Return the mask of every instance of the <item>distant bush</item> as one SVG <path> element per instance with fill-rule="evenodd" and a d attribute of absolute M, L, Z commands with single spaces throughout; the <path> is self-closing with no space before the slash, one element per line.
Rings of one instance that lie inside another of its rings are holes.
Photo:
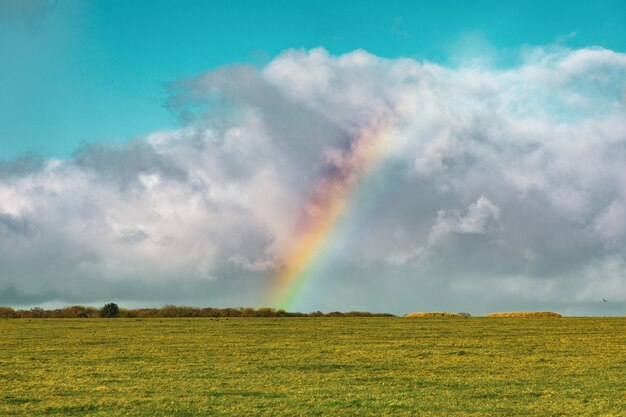
<path fill-rule="evenodd" d="M 15 318 L 17 317 L 17 313 L 14 309 L 7 307 L 0 307 L 0 318 L 8 319 L 9 318 Z"/>
<path fill-rule="evenodd" d="M 127 318 L 135 318 L 139 317 L 137 310 L 131 310 L 123 308 L 121 308 L 119 309 L 120 313 L 120 316 L 118 317 Z"/>
<path fill-rule="evenodd" d="M 96 308 L 77 305 L 72 306 L 52 311 L 50 315 L 57 318 L 91 318 L 99 316 L 99 312 Z"/>
<path fill-rule="evenodd" d="M 495 317 L 493 318 L 502 317 L 519 317 L 530 318 L 537 317 L 535 318 L 550 317 L 562 317 L 561 314 L 554 312 L 499 312 L 497 313 L 492 313 L 487 315 L 486 317 Z"/>
<path fill-rule="evenodd" d="M 117 304 L 113 303 L 108 303 L 103 306 L 100 310 L 100 316 L 106 318 L 115 318 L 120 316 L 120 310 Z"/>
<path fill-rule="evenodd" d="M 461 314 L 448 312 L 413 312 L 405 315 L 404 317 L 451 317 L 449 318 L 456 317 L 463 317 Z"/>

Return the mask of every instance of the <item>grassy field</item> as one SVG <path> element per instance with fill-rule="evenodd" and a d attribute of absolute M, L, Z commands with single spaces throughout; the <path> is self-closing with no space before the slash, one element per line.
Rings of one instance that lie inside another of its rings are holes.
<path fill-rule="evenodd" d="M 525 416 L 562 416 L 567 415 L 626 416 L 626 318 L 511 319 L 507 318 L 308 318 L 216 319 L 16 319 L 0 320 L 0 415 L 209 415 L 326 415 Z"/>

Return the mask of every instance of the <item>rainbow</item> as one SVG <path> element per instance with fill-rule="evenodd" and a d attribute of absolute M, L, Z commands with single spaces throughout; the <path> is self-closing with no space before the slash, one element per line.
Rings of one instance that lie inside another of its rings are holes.
<path fill-rule="evenodd" d="M 303 284 L 310 275 L 310 265 L 314 263 L 329 235 L 344 212 L 361 179 L 370 172 L 383 155 L 388 139 L 390 124 L 388 118 L 382 118 L 358 130 L 349 148 L 333 157 L 331 166 L 325 174 L 317 181 L 304 205 L 298 221 L 288 241 L 287 248 L 281 257 L 280 265 L 273 278 L 270 296 L 271 304 L 277 308 L 288 309 L 298 294 Z"/>

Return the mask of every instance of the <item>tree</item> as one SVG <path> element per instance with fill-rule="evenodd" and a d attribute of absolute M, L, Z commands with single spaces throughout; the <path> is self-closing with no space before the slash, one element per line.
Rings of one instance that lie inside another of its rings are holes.
<path fill-rule="evenodd" d="M 120 313 L 118 305 L 114 303 L 108 303 L 103 306 L 100 311 L 100 316 L 106 318 L 112 318 L 119 317 Z"/>

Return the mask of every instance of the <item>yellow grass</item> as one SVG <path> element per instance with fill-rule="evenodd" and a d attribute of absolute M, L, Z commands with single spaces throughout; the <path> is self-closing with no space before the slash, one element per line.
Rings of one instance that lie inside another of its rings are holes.
<path fill-rule="evenodd" d="M 404 317 L 462 317 L 462 315 L 460 314 L 448 312 L 413 312 L 405 315 Z"/>
<path fill-rule="evenodd" d="M 468 320 L 440 317 L 412 319 L 347 317 L 267 318 L 230 318 L 42 319 L 0 319 L 0 416 L 152 417 L 179 416 L 300 416 L 487 417 L 626 416 L 626 319 L 621 318 L 473 318 Z"/>
<path fill-rule="evenodd" d="M 492 313 L 487 315 L 486 317 L 522 317 L 526 318 L 531 317 L 539 318 L 546 317 L 562 317 L 561 314 L 554 312 L 500 312 L 496 313 Z"/>

